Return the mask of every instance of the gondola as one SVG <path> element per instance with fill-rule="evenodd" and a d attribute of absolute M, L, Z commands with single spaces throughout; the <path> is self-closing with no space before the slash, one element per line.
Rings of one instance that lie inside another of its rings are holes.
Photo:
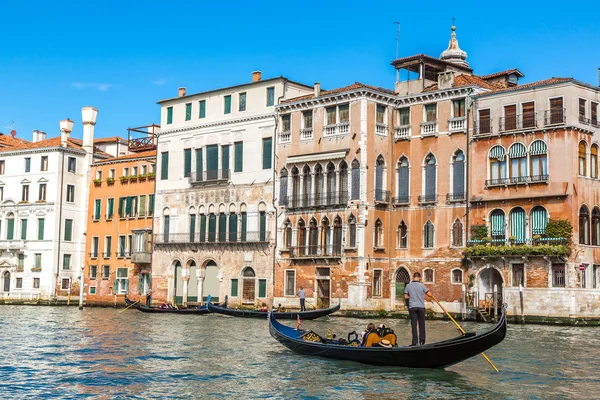
<path fill-rule="evenodd" d="M 352 345 L 351 340 L 342 345 L 339 341 L 323 339 L 312 331 L 298 330 L 284 325 L 278 322 L 274 313 L 269 318 L 269 328 L 271 336 L 289 349 L 299 354 L 315 356 L 340 360 L 347 360 L 371 365 L 416 368 L 445 368 L 456 364 L 481 353 L 500 343 L 505 337 L 507 329 L 505 310 L 503 308 L 501 317 L 497 324 L 491 329 L 480 334 L 468 333 L 452 339 L 420 346 L 409 347 L 405 346 L 388 348 L 382 347 L 367 347 Z"/>
<path fill-rule="evenodd" d="M 274 312 L 273 315 L 278 319 L 296 320 L 299 316 L 301 320 L 311 320 L 326 316 L 339 310 L 340 308 L 341 300 L 337 305 L 330 308 L 306 311 L 280 312 Z M 216 313 L 235 317 L 248 318 L 259 318 L 266 319 L 268 316 L 268 311 L 248 310 L 239 310 L 216 305 L 212 304 L 209 297 L 207 301 L 208 311 Z M 227 304 L 227 296 L 225 302 Z"/>
<path fill-rule="evenodd" d="M 155 313 L 184 314 L 188 314 L 201 315 L 209 313 L 206 305 L 201 306 L 196 308 L 178 309 L 176 308 L 164 309 L 156 307 L 149 307 L 139 302 L 135 302 L 131 300 L 125 295 L 125 301 L 127 305 L 140 311 L 147 313 Z"/>

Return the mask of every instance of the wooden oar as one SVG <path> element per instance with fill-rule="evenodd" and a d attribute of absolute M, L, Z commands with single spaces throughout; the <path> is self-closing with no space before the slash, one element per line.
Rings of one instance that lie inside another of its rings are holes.
<path fill-rule="evenodd" d="M 120 311 L 120 313 L 123 312 L 136 304 L 140 302 L 140 300 L 137 301 L 131 304 L 124 309 Z"/>
<path fill-rule="evenodd" d="M 457 322 L 448 312 L 435 297 L 436 296 L 430 295 L 433 299 L 440 307 L 450 319 L 456 326 L 459 330 L 460 332 L 464 334 L 466 333 L 464 330 Z M 489 358 L 482 352 L 481 354 L 484 358 L 492 367 L 496 372 L 500 372 L 497 368 Z"/>

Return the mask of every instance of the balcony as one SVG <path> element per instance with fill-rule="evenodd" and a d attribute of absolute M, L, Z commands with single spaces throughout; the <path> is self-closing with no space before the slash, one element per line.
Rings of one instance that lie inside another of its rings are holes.
<path fill-rule="evenodd" d="M 118 258 L 130 258 L 131 256 L 131 252 L 127 250 L 123 251 L 120 251 L 113 254 Z"/>
<path fill-rule="evenodd" d="M 430 205 L 435 204 L 438 202 L 438 198 L 437 194 L 427 194 L 423 195 L 419 195 L 418 200 L 419 204 L 422 205 Z"/>
<path fill-rule="evenodd" d="M 325 193 L 307 196 L 288 196 L 281 199 L 281 205 L 286 206 L 289 210 L 296 209 L 313 208 L 346 206 L 348 202 L 349 197 L 347 192 L 336 192 L 332 193 Z"/>
<path fill-rule="evenodd" d="M 300 139 L 303 140 L 311 140 L 313 137 L 313 129 L 311 128 L 304 128 L 300 130 Z"/>
<path fill-rule="evenodd" d="M 190 233 L 172 233 L 167 235 L 163 234 L 154 234 L 154 244 L 205 244 L 216 245 L 235 244 L 258 243 L 268 243 L 270 240 L 270 231 L 248 231 L 246 232 L 241 232 L 239 237 L 237 233 L 209 232 L 202 234 L 200 232 Z"/>
<path fill-rule="evenodd" d="M 400 126 L 396 126 L 395 128 L 395 132 L 394 134 L 395 140 L 410 140 L 411 138 L 411 126 L 409 125 L 404 125 Z"/>
<path fill-rule="evenodd" d="M 26 243 L 24 240 L 9 239 L 5 239 L 7 240 L 0 240 L 0 250 L 19 250 L 27 248 Z"/>
<path fill-rule="evenodd" d="M 289 130 L 287 131 L 280 132 L 279 137 L 279 142 L 282 143 L 287 143 L 291 142 L 291 133 Z"/>
<path fill-rule="evenodd" d="M 150 136 L 140 138 L 130 139 L 128 142 L 128 150 L 134 152 L 154 150 L 156 147 L 154 136 Z"/>
<path fill-rule="evenodd" d="M 92 259 L 97 259 L 99 254 L 97 251 L 95 252 L 93 252 L 89 253 L 89 257 Z"/>
<path fill-rule="evenodd" d="M 103 252 L 102 255 L 103 258 L 106 259 L 110 259 L 111 255 L 111 252 Z"/>
<path fill-rule="evenodd" d="M 486 119 L 478 120 L 474 122 L 474 134 L 477 135 L 482 135 L 491 134 L 492 132 L 492 118 L 488 119 Z"/>
<path fill-rule="evenodd" d="M 189 180 L 190 184 L 195 185 L 210 184 L 214 184 L 228 182 L 230 175 L 230 169 L 215 169 L 211 170 L 203 171 L 199 173 L 195 171 L 190 173 Z"/>
<path fill-rule="evenodd" d="M 324 136 L 332 136 L 340 134 L 348 134 L 349 132 L 349 123 L 348 121 L 337 124 L 333 124 L 327 125 L 324 128 Z"/>
<path fill-rule="evenodd" d="M 349 134 L 350 132 L 349 126 L 349 122 L 343 122 L 339 124 L 338 125 L 338 133 L 341 134 Z"/>
<path fill-rule="evenodd" d="M 376 134 L 380 135 L 384 135 L 387 136 L 388 134 L 388 128 L 387 124 L 381 123 L 376 123 Z"/>
<path fill-rule="evenodd" d="M 289 250 L 289 258 L 297 259 L 318 258 L 341 258 L 342 254 L 342 249 L 341 245 L 310 245 L 306 246 L 291 247 Z"/>
<path fill-rule="evenodd" d="M 379 204 L 389 204 L 391 200 L 391 192 L 386 190 L 379 189 L 375 189 L 375 196 L 374 200 L 376 205 Z"/>
<path fill-rule="evenodd" d="M 562 125 L 566 123 L 566 108 L 560 109 L 552 109 L 544 111 L 544 122 L 545 126 Z"/>
<path fill-rule="evenodd" d="M 516 130 L 527 129 L 532 129 L 537 128 L 537 112 L 519 115 L 508 116 L 499 118 L 499 132 L 511 132 Z"/>
<path fill-rule="evenodd" d="M 448 121 L 448 128 L 450 133 L 453 133 L 466 132 L 466 121 L 467 121 L 465 116 L 461 116 L 463 117 L 458 117 L 450 118 Z"/>
<path fill-rule="evenodd" d="M 572 252 L 566 239 L 562 238 L 547 238 L 515 240 L 511 240 L 497 239 L 492 242 L 488 239 L 484 240 L 468 240 L 467 247 L 463 252 L 464 256 L 470 258 L 480 257 L 529 256 L 564 257 L 568 256 Z"/>
<path fill-rule="evenodd" d="M 421 128 L 421 136 L 423 137 L 432 136 L 436 136 L 438 132 L 438 122 L 437 120 L 435 121 L 429 121 L 421 122 L 420 126 Z"/>
<path fill-rule="evenodd" d="M 404 205 L 410 205 L 410 196 L 408 195 L 400 195 L 402 196 L 395 197 L 392 199 L 392 203 L 395 205 L 401 206 Z"/>
<path fill-rule="evenodd" d="M 151 254 L 150 252 L 140 251 L 133 251 L 131 255 L 131 262 L 137 264 L 150 264 L 151 262 Z"/>
<path fill-rule="evenodd" d="M 488 187 L 500 186 L 515 185 L 524 184 L 541 183 L 545 183 L 549 181 L 549 175 L 545 174 L 546 175 L 539 175 L 518 177 L 490 179 L 485 181 L 485 186 Z"/>
<path fill-rule="evenodd" d="M 579 115 L 579 122 L 582 124 L 589 125 L 590 123 L 590 119 L 585 117 L 584 115 Z"/>
<path fill-rule="evenodd" d="M 446 201 L 449 203 L 464 202 L 466 199 L 466 194 L 464 193 L 447 193 L 446 197 Z"/>

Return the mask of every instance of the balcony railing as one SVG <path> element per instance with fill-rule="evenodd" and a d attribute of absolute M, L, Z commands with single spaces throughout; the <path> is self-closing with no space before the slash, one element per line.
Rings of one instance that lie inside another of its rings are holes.
<path fill-rule="evenodd" d="M 544 175 L 539 175 L 518 177 L 490 179 L 485 181 L 485 187 L 511 185 L 526 184 L 542 182 L 548 182 L 550 176 L 546 174 Z"/>
<path fill-rule="evenodd" d="M 448 122 L 449 132 L 453 133 L 460 132 L 466 132 L 466 118 L 467 117 L 464 116 L 460 117 L 454 117 L 449 119 Z"/>
<path fill-rule="evenodd" d="M 300 130 L 300 139 L 303 140 L 309 140 L 313 138 L 313 128 L 304 128 Z"/>
<path fill-rule="evenodd" d="M 291 247 L 290 250 L 289 257 L 292 258 L 340 258 L 342 255 L 342 245 L 310 245 L 306 246 Z"/>
<path fill-rule="evenodd" d="M 90 258 L 94 259 L 98 258 L 98 257 L 100 253 L 96 251 L 97 252 L 90 252 L 89 255 Z"/>
<path fill-rule="evenodd" d="M 108 220 L 112 220 L 114 215 L 111 213 L 112 214 L 107 214 L 106 213 L 105 218 L 108 222 Z"/>
<path fill-rule="evenodd" d="M 15 250 L 22 249 L 26 248 L 26 243 L 24 240 L 8 239 L 6 240 L 0 240 L 0 249 L 5 250 Z"/>
<path fill-rule="evenodd" d="M 151 263 L 151 254 L 150 252 L 140 251 L 133 251 L 131 257 L 131 261 L 132 263 L 141 264 L 147 264 Z"/>
<path fill-rule="evenodd" d="M 281 200 L 281 205 L 285 205 L 289 209 L 293 209 L 312 208 L 325 207 L 344 206 L 348 203 L 349 197 L 347 192 L 335 192 L 331 193 L 324 193 L 315 195 L 293 196 L 284 196 Z"/>
<path fill-rule="evenodd" d="M 196 185 L 199 184 L 205 184 L 221 182 L 225 182 L 229 180 L 230 176 L 230 169 L 216 169 L 210 170 L 203 171 L 199 173 L 196 171 L 191 172 L 189 179 L 190 184 Z"/>
<path fill-rule="evenodd" d="M 103 258 L 108 259 L 111 257 L 111 252 L 103 252 L 102 254 Z"/>
<path fill-rule="evenodd" d="M 391 200 L 391 192 L 386 190 L 376 189 L 375 192 L 375 203 L 385 204 L 389 204 Z"/>
<path fill-rule="evenodd" d="M 350 131 L 349 126 L 349 122 L 343 122 L 339 124 L 338 125 L 338 133 L 341 134 L 348 134 Z"/>
<path fill-rule="evenodd" d="M 590 124 L 590 119 L 585 117 L 584 115 L 579 115 L 579 122 L 583 124 L 588 125 Z"/>
<path fill-rule="evenodd" d="M 291 141 L 291 133 L 289 130 L 287 131 L 280 132 L 279 137 L 279 142 L 282 143 L 287 143 Z"/>
<path fill-rule="evenodd" d="M 410 203 L 410 196 L 408 195 L 401 195 L 397 197 L 394 197 L 392 200 L 393 204 L 398 205 L 409 205 Z"/>
<path fill-rule="evenodd" d="M 125 251 L 119 251 L 114 253 L 114 255 L 118 258 L 130 258 L 131 256 L 131 251 L 127 250 L 123 250 Z"/>
<path fill-rule="evenodd" d="M 172 233 L 167 235 L 163 234 L 154 234 L 154 244 L 187 244 L 191 243 L 204 244 L 213 244 L 217 245 L 239 243 L 265 243 L 270 241 L 270 231 L 247 231 L 245 232 L 241 232 L 239 236 L 235 233 L 213 232 L 199 233 L 201 232 L 187 233 Z"/>
<path fill-rule="evenodd" d="M 387 124 L 381 123 L 376 123 L 376 134 L 383 135 L 387 135 L 388 133 L 388 128 Z"/>
<path fill-rule="evenodd" d="M 395 129 L 395 140 L 410 140 L 411 136 L 411 126 L 409 125 L 404 125 L 400 126 L 396 126 Z"/>
<path fill-rule="evenodd" d="M 503 117 L 499 118 L 499 130 L 500 132 L 511 131 L 519 129 L 519 117 L 521 117 L 517 115 L 513 115 L 511 116 Z"/>
<path fill-rule="evenodd" d="M 552 109 L 544 111 L 544 122 L 546 126 L 553 125 L 560 125 L 566 123 L 566 108 L 560 109 Z"/>
<path fill-rule="evenodd" d="M 437 134 L 438 132 L 438 121 L 436 120 L 434 121 L 427 121 L 421 122 L 420 126 L 421 128 L 421 136 L 433 136 Z"/>
<path fill-rule="evenodd" d="M 461 202 L 466 200 L 466 194 L 464 193 L 447 193 L 446 198 L 447 202 Z"/>
<path fill-rule="evenodd" d="M 150 136 L 140 138 L 130 139 L 128 142 L 128 150 L 135 152 L 138 151 L 145 151 L 152 150 L 156 148 L 154 137 L 149 135 Z"/>
<path fill-rule="evenodd" d="M 484 119 L 478 120 L 474 122 L 474 134 L 477 135 L 491 134 L 492 132 L 492 123 L 493 119 L 492 118 L 486 119 L 488 118 Z"/>
<path fill-rule="evenodd" d="M 541 238 L 537 239 L 527 238 L 514 240 L 507 239 L 483 240 L 471 240 L 467 241 L 467 247 L 463 253 L 466 257 L 492 257 L 517 256 L 554 256 L 561 257 L 568 256 L 572 250 L 568 246 L 568 241 L 563 238 Z"/>
<path fill-rule="evenodd" d="M 419 195 L 418 200 L 420 205 L 427 204 L 433 204 L 437 203 L 438 199 L 438 198 L 437 194 L 427 194 L 423 195 Z"/>

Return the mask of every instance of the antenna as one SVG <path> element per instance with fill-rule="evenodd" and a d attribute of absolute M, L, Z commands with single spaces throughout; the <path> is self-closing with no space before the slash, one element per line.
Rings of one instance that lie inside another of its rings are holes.
<path fill-rule="evenodd" d="M 399 57 L 399 47 L 400 27 L 400 21 L 394 21 L 393 23 L 397 25 L 396 40 L 396 59 L 400 58 Z M 399 71 L 400 70 L 396 69 L 396 82 L 400 81 L 399 80 Z"/>
<path fill-rule="evenodd" d="M 15 129 L 15 122 L 16 121 L 12 120 L 10 125 L 5 126 L 4 129 L 10 129 L 10 133 L 13 138 L 15 138 L 17 133 Z"/>

